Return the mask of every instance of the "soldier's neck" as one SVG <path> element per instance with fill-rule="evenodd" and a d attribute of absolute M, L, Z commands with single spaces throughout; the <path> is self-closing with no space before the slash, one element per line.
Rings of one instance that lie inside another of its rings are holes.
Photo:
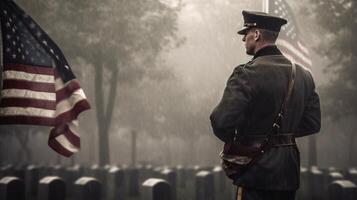
<path fill-rule="evenodd" d="M 257 43 L 254 53 L 255 56 L 257 52 L 262 49 L 268 46 L 275 46 L 275 44 L 273 43 L 269 43 L 263 42 L 265 43 Z"/>

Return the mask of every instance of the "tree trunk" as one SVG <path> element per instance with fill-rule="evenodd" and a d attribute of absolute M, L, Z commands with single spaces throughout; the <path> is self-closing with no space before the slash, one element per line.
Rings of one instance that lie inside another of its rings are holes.
<path fill-rule="evenodd" d="M 136 165 L 137 150 L 136 146 L 137 147 L 136 143 L 137 139 L 137 135 L 136 131 L 132 130 L 132 139 L 131 144 L 132 142 L 131 147 L 132 147 L 131 156 L 131 163 L 132 167 L 135 167 Z"/>
<path fill-rule="evenodd" d="M 354 147 L 355 133 L 354 135 L 353 131 L 350 132 L 349 149 L 349 160 L 348 164 L 349 163 L 348 167 L 355 166 L 354 160 L 355 161 Z"/>
<path fill-rule="evenodd" d="M 99 165 L 103 166 L 110 163 L 109 140 L 109 130 L 112 118 L 116 96 L 117 96 L 118 70 L 118 67 L 112 65 L 116 65 L 116 62 L 110 63 L 113 71 L 111 74 L 111 78 L 109 87 L 110 87 L 106 105 L 105 106 L 104 93 L 103 73 L 105 64 L 101 62 L 99 65 L 95 66 L 95 96 L 96 112 L 98 128 L 98 133 L 99 147 L 98 145 L 99 153 Z"/>

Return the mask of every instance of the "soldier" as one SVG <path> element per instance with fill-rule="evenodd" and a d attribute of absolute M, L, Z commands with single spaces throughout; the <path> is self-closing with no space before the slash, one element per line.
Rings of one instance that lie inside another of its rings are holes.
<path fill-rule="evenodd" d="M 222 99 L 213 111 L 210 117 L 214 134 L 225 143 L 232 143 L 235 136 L 241 140 L 250 144 L 261 143 L 272 126 L 276 117 L 279 112 L 287 90 L 292 71 L 292 64 L 275 45 L 281 26 L 287 23 L 287 20 L 261 12 L 243 11 L 244 28 L 238 32 L 243 38 L 247 54 L 254 56 L 252 60 L 235 68 L 227 83 Z M 309 135 L 319 132 L 321 118 L 319 97 L 315 90 L 315 85 L 310 71 L 296 64 L 295 82 L 292 92 L 283 112 L 283 117 L 280 122 L 279 133 L 275 133 L 272 140 L 273 147 L 265 153 L 242 174 L 233 178 L 233 183 L 238 186 L 237 193 L 237 199 L 248 200 L 268 199 L 275 200 L 293 200 L 299 185 L 300 162 L 299 151 L 295 142 L 295 138 Z"/>

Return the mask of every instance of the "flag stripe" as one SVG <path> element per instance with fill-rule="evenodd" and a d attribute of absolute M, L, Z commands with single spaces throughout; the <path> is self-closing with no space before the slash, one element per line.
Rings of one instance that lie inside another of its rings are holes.
<path fill-rule="evenodd" d="M 9 116 L 1 115 L 0 113 L 0 124 L 22 124 L 33 125 L 48 126 L 52 126 L 54 125 L 54 121 L 53 118 L 40 117 L 34 116 L 23 116 L 19 115 L 13 116 Z"/>
<path fill-rule="evenodd" d="M 69 97 L 74 93 L 82 88 L 80 86 L 78 82 L 79 81 L 74 81 L 72 80 L 68 82 L 65 87 L 62 87 L 62 85 L 55 85 L 56 89 L 56 94 L 57 102 L 60 102 L 65 99 Z M 83 98 L 86 98 L 83 92 L 80 92 Z M 60 88 L 62 89 L 57 89 Z"/>
<path fill-rule="evenodd" d="M 0 107 L 27 107 L 40 108 L 44 109 L 55 110 L 56 108 L 56 103 L 55 101 L 41 100 L 36 99 L 36 100 L 31 99 L 19 98 L 3 98 L 2 100 L 1 98 L 1 103 Z"/>
<path fill-rule="evenodd" d="M 295 47 L 285 40 L 281 40 L 281 39 L 277 41 L 277 44 L 282 46 L 289 50 L 293 53 L 303 61 L 310 66 L 312 65 L 312 64 L 311 60 L 302 53 L 302 52 L 295 48 Z"/>
<path fill-rule="evenodd" d="M 69 127 L 72 126 L 73 126 L 71 122 L 70 123 L 60 126 L 56 127 L 51 130 L 50 137 L 52 139 L 54 139 L 63 134 L 72 144 L 73 145 L 79 148 L 80 146 L 80 139 L 78 135 Z"/>
<path fill-rule="evenodd" d="M 80 90 L 75 91 L 71 96 L 65 99 L 60 102 L 57 102 L 56 111 L 57 109 L 56 115 L 60 115 L 62 113 L 66 112 L 70 110 L 79 102 L 85 99 L 85 96 L 83 96 L 84 93 L 82 89 L 78 89 Z"/>
<path fill-rule="evenodd" d="M 3 71 L 7 71 L 9 70 L 14 71 L 18 71 L 30 73 L 35 74 L 49 75 L 53 75 L 54 73 L 54 71 L 52 67 L 46 67 L 32 66 L 19 64 L 5 63 L 4 62 Z"/>
<path fill-rule="evenodd" d="M 2 98 L 7 98 L 14 97 L 23 98 L 38 99 L 54 101 L 56 101 L 56 94 L 54 93 L 44 92 L 40 92 L 28 90 L 20 89 L 5 89 L 1 91 L 1 94 Z"/>
<path fill-rule="evenodd" d="M 55 139 L 49 139 L 48 144 L 52 149 L 61 155 L 66 156 L 64 157 L 69 157 L 74 153 L 65 148 L 66 147 L 61 144 Z"/>
<path fill-rule="evenodd" d="M 3 79 L 13 79 L 29 81 L 38 82 L 48 83 L 52 83 L 54 82 L 54 78 L 53 75 L 48 75 L 36 74 L 19 71 L 9 70 L 7 70 L 3 72 Z"/>
<path fill-rule="evenodd" d="M 55 112 L 55 110 L 45 109 L 29 107 L 23 108 L 25 107 L 1 107 L 0 110 L 0 115 L 13 116 L 19 115 L 22 116 L 28 116 L 33 117 L 31 116 L 38 117 L 45 117 L 50 118 L 54 116 Z"/>
<path fill-rule="evenodd" d="M 78 152 L 78 147 L 74 146 L 71 142 L 71 140 L 70 142 L 66 136 L 69 134 L 64 133 L 60 135 L 55 138 L 55 140 L 56 140 L 66 149 L 71 152 Z"/>
<path fill-rule="evenodd" d="M 56 124 L 60 124 L 64 122 L 64 121 L 68 122 L 77 119 L 79 113 L 81 113 L 81 112 L 89 109 L 90 107 L 89 103 L 85 98 L 74 105 L 72 109 L 66 112 L 60 113 L 62 114 L 57 115 L 56 120 Z"/>
<path fill-rule="evenodd" d="M 289 55 L 291 60 L 292 59 L 293 59 L 295 63 L 299 63 L 299 64 L 309 68 L 310 66 L 311 68 L 311 65 L 299 57 L 295 56 L 292 55 L 295 55 L 294 52 L 292 52 L 288 49 L 283 46 L 278 45 L 281 50 L 282 51 L 284 55 Z"/>
<path fill-rule="evenodd" d="M 55 88 L 53 83 L 41 83 L 29 81 L 17 80 L 11 80 L 7 79 L 3 81 L 3 89 L 25 89 L 33 91 L 44 92 L 55 92 Z"/>
<path fill-rule="evenodd" d="M 68 157 L 79 150 L 80 146 L 80 138 L 74 133 L 72 131 L 69 126 L 73 126 L 72 125 L 71 121 L 70 123 L 63 125 L 58 126 L 52 129 L 49 137 L 49 141 L 48 143 L 50 147 L 59 153 L 63 155 Z"/>

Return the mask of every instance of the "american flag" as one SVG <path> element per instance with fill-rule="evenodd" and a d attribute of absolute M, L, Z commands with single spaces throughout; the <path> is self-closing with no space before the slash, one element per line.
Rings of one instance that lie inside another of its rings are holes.
<path fill-rule="evenodd" d="M 80 146 L 80 139 L 76 129 L 77 123 L 76 119 L 81 112 L 90 108 L 90 106 L 83 91 L 71 70 L 68 63 L 60 49 L 32 18 L 28 15 L 17 5 L 11 0 L 0 0 L 1 7 L 0 12 L 2 44 L 2 62 L 3 68 L 2 73 L 3 83 L 3 87 L 1 91 L 0 110 L 0 124 L 21 124 L 51 126 L 53 127 L 50 132 L 48 143 L 50 147 L 60 154 L 68 157 L 79 150 Z"/>
<path fill-rule="evenodd" d="M 287 3 L 283 0 L 263 0 L 264 11 L 270 14 L 284 18 L 288 20 L 288 23 L 282 27 L 281 31 L 280 31 L 278 39 L 276 43 L 285 56 L 294 62 L 311 69 L 312 63 L 309 51 L 303 42 L 301 38 L 297 23 L 294 17 L 294 13 Z"/>

